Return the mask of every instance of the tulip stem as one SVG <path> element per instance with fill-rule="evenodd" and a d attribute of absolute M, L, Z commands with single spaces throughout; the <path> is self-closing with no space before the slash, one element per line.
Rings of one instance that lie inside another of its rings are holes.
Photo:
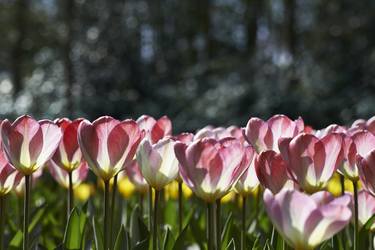
<path fill-rule="evenodd" d="M 242 196 L 242 215 L 241 219 L 242 223 L 241 240 L 241 250 L 245 250 L 246 238 L 246 200 L 247 202 L 246 196 Z"/>
<path fill-rule="evenodd" d="M 144 208 L 143 210 L 144 195 L 145 194 L 141 193 L 139 195 L 140 211 L 141 216 L 143 219 L 143 212 Z"/>
<path fill-rule="evenodd" d="M 207 203 L 207 227 L 206 225 L 208 232 L 208 250 L 216 250 L 216 242 L 215 221 L 214 219 L 215 215 L 215 208 L 214 203 Z"/>
<path fill-rule="evenodd" d="M 73 172 L 68 172 L 69 185 L 68 190 L 68 202 L 67 219 L 69 219 L 70 214 L 74 206 L 74 201 L 73 190 L 72 173 Z"/>
<path fill-rule="evenodd" d="M 344 195 L 345 193 L 345 179 L 344 175 L 340 175 L 342 174 L 338 175 L 340 176 L 341 192 L 341 195 Z"/>
<path fill-rule="evenodd" d="M 5 231 L 5 220 L 6 212 L 5 214 L 6 204 L 6 196 L 0 196 L 0 250 L 3 250 L 4 248 L 4 240 L 3 242 Z"/>
<path fill-rule="evenodd" d="M 30 196 L 30 181 L 31 175 L 26 175 L 24 176 L 25 180 L 24 201 L 24 211 L 23 230 L 23 250 L 27 250 L 28 248 L 28 241 L 29 235 L 28 231 L 29 221 L 29 216 Z"/>
<path fill-rule="evenodd" d="M 357 181 L 353 181 L 354 200 L 354 244 L 354 250 L 358 250 L 358 214 L 358 188 Z"/>
<path fill-rule="evenodd" d="M 116 197 L 117 185 L 118 174 L 117 173 L 114 177 L 112 188 L 111 206 L 111 210 L 110 225 L 110 242 L 109 240 L 110 244 L 111 249 L 113 245 L 113 226 L 115 210 Z"/>
<path fill-rule="evenodd" d="M 179 233 L 183 232 L 182 231 L 182 227 L 183 213 L 182 196 L 182 182 L 179 181 L 178 184 L 178 212 L 179 228 Z"/>
<path fill-rule="evenodd" d="M 153 219 L 153 250 L 157 250 L 158 248 L 157 232 L 158 224 L 158 216 L 157 218 L 158 212 L 158 207 L 159 195 L 159 191 L 155 189 L 155 197 L 154 202 Z"/>
<path fill-rule="evenodd" d="M 216 243 L 217 249 L 220 249 L 221 247 L 221 200 L 220 198 L 216 200 L 216 239 L 217 245 Z"/>
<path fill-rule="evenodd" d="M 108 228 L 109 224 L 109 184 L 109 180 L 104 180 L 104 227 L 103 231 L 104 237 L 103 243 L 104 247 L 105 250 L 108 250 L 108 246 L 109 232 Z"/>
<path fill-rule="evenodd" d="M 152 188 L 153 187 L 149 186 L 149 210 L 148 208 L 149 215 L 148 217 L 149 221 L 148 219 L 149 225 L 149 230 L 151 233 L 152 227 L 152 215 L 153 199 L 152 195 L 153 193 Z"/>

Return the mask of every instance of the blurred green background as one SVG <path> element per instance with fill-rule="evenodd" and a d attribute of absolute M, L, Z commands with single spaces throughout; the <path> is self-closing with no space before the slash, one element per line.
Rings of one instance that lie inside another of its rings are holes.
<path fill-rule="evenodd" d="M 145 113 L 156 117 L 166 113 L 174 122 L 174 131 L 193 130 L 208 124 L 216 125 L 245 124 L 251 115 L 266 118 L 276 113 L 283 113 L 294 118 L 301 115 L 308 124 L 319 127 L 334 123 L 349 123 L 358 117 L 367 118 L 373 114 L 375 85 L 375 1 L 323 0 L 157 0 L 0 0 L 0 117 L 15 118 L 18 114 L 29 113 L 38 118 L 52 118 L 63 116 L 95 118 L 101 115 L 111 115 L 117 118 L 136 117 Z"/>

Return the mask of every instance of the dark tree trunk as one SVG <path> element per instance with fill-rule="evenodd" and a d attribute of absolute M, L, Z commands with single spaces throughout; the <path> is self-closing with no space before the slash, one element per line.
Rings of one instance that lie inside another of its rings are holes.
<path fill-rule="evenodd" d="M 72 53 L 73 29 L 74 17 L 75 8 L 75 4 L 74 0 L 64 0 L 63 6 L 64 10 L 64 20 L 66 27 L 67 32 L 66 35 L 63 47 L 64 74 L 66 86 L 65 99 L 66 97 L 66 111 L 69 117 L 73 114 L 74 106 L 73 90 L 74 80 L 74 72 L 72 58 L 71 59 Z"/>
<path fill-rule="evenodd" d="M 27 36 L 26 31 L 27 33 L 27 26 L 28 4 L 28 0 L 17 0 L 15 3 L 16 8 L 15 21 L 15 27 L 17 36 L 12 50 L 12 69 L 13 91 L 13 96 L 15 97 L 22 90 L 23 86 L 23 73 L 22 69 L 24 58 L 23 44 Z"/>

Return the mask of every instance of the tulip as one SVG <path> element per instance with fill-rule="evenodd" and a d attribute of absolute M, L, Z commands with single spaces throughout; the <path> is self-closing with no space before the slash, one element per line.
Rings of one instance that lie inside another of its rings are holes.
<path fill-rule="evenodd" d="M 79 119 L 72 121 L 66 118 L 55 119 L 55 124 L 59 126 L 63 134 L 62 138 L 59 144 L 58 148 L 50 161 L 49 168 L 52 175 L 59 184 L 68 189 L 68 199 L 67 212 L 68 216 L 73 208 L 74 202 L 73 186 L 76 181 L 72 179 L 79 176 L 86 171 L 85 178 L 87 174 L 87 166 L 83 159 L 81 151 L 79 147 L 78 140 L 78 128 L 83 119 Z M 85 170 L 80 170 L 81 174 L 74 174 L 75 170 L 81 167 L 83 166 Z M 73 175 L 77 176 L 72 178 L 72 174 Z M 60 170 L 55 168 L 62 168 Z M 64 170 L 67 173 L 63 173 Z"/>
<path fill-rule="evenodd" d="M 139 125 L 140 129 L 145 131 L 146 133 L 145 138 L 147 138 L 152 144 L 156 143 L 163 138 L 167 136 L 171 136 L 172 132 L 172 124 L 170 120 L 167 116 L 164 116 L 157 120 L 156 121 L 153 117 L 146 115 L 142 115 L 142 116 L 138 118 L 136 122 Z"/>
<path fill-rule="evenodd" d="M 133 160 L 132 160 L 130 164 L 126 167 L 125 172 L 126 173 L 128 177 L 130 182 L 134 185 L 136 190 L 139 192 L 143 193 L 147 192 L 148 188 L 148 184 L 146 180 L 144 178 L 141 172 L 137 161 L 135 159 Z"/>
<path fill-rule="evenodd" d="M 326 240 L 330 238 L 341 230 L 349 223 L 352 214 L 349 206 L 351 198 L 348 194 L 335 199 L 330 193 L 323 191 L 314 194 L 310 196 L 295 190 L 289 190 L 285 189 L 274 195 L 271 191 L 267 190 L 264 193 L 264 202 L 268 216 L 277 230 L 283 237 L 288 244 L 298 250 L 312 250 Z"/>
<path fill-rule="evenodd" d="M 60 128 L 51 121 L 47 120 L 37 121 L 29 116 L 25 115 L 18 118 L 12 123 L 7 120 L 3 120 L 1 127 L 1 134 L 3 147 L 10 163 L 25 176 L 24 216 L 23 233 L 23 249 L 26 250 L 28 247 L 28 235 L 29 213 L 30 179 L 30 175 L 45 165 L 46 162 L 52 157 L 58 146 L 62 135 Z"/>
<path fill-rule="evenodd" d="M 226 128 L 222 127 L 218 127 L 216 128 L 211 126 L 207 126 L 197 131 L 194 137 L 194 141 L 199 140 L 205 138 L 212 138 L 218 140 L 228 137 L 231 137 L 232 135 Z"/>
<path fill-rule="evenodd" d="M 361 190 L 358 194 L 358 210 L 359 228 L 362 228 L 371 218 L 375 213 L 375 197 L 370 194 L 366 191 L 365 190 Z M 373 223 L 370 228 L 370 231 L 374 232 L 375 230 L 375 224 Z"/>
<path fill-rule="evenodd" d="M 282 158 L 281 155 L 272 150 L 268 150 L 261 153 L 255 160 L 255 167 L 256 175 L 263 187 L 269 189 L 272 193 L 276 194 L 282 189 L 288 187 L 293 188 L 294 185 L 287 173 L 287 167 L 285 162 Z"/>
<path fill-rule="evenodd" d="M 55 180 L 59 184 L 63 187 L 67 189 L 73 188 L 77 186 L 86 179 L 88 172 L 88 168 L 87 163 L 83 161 L 76 170 L 70 173 L 66 171 L 59 166 L 54 163 L 54 161 L 50 161 L 50 164 L 48 164 L 48 168 L 50 173 Z M 68 175 L 71 174 L 71 176 Z M 69 212 L 71 211 L 70 209 Z"/>
<path fill-rule="evenodd" d="M 241 236 L 241 250 L 245 250 L 245 241 L 247 228 L 246 223 L 246 206 L 247 196 L 255 192 L 259 187 L 259 181 L 256 174 L 255 169 L 255 161 L 257 154 L 251 146 L 247 146 L 249 151 L 248 157 L 249 157 L 248 161 L 249 165 L 248 167 L 238 180 L 236 184 L 235 183 L 235 188 L 236 192 L 240 194 L 242 199 L 242 206 L 241 221 L 242 225 Z"/>
<path fill-rule="evenodd" d="M 343 151 L 342 147 L 343 139 L 343 134 L 332 133 L 320 139 L 313 135 L 302 133 L 292 139 L 290 138 L 282 138 L 279 142 L 279 146 L 283 159 L 287 164 L 287 168 L 292 178 L 305 192 L 312 193 L 319 191 L 325 186 L 336 170 L 341 164 L 343 160 Z"/>
<path fill-rule="evenodd" d="M 248 167 L 252 152 L 249 147 L 244 147 L 241 142 L 233 138 L 226 138 L 221 140 L 217 140 L 209 138 L 206 138 L 192 143 L 189 146 L 183 143 L 177 143 L 175 147 L 176 156 L 180 163 L 180 174 L 185 183 L 191 188 L 195 195 L 207 202 L 208 206 L 208 217 L 209 221 L 213 221 L 214 208 L 213 203 L 221 198 L 230 191 L 232 187 L 237 181 Z M 211 244 L 217 244 L 216 233 L 212 227 L 212 223 L 208 223 L 209 236 L 209 249 L 217 248 Z"/>
<path fill-rule="evenodd" d="M 175 180 L 178 174 L 178 162 L 174 153 L 174 149 L 175 141 L 171 138 L 165 138 L 152 145 L 149 140 L 145 139 L 143 140 L 138 149 L 136 158 L 137 160 L 143 176 L 151 187 L 155 190 L 154 208 L 153 221 L 153 249 L 157 249 L 157 215 L 159 195 L 160 190 L 170 183 Z"/>
<path fill-rule="evenodd" d="M 280 138 L 290 137 L 294 137 L 300 133 L 304 130 L 304 124 L 302 119 L 300 118 L 294 121 L 283 115 L 276 115 L 272 117 L 267 121 L 264 121 L 258 118 L 251 118 L 248 122 L 244 131 L 244 137 L 257 151 L 259 153 L 266 150 L 274 150 L 275 152 L 279 152 L 278 142 Z"/>
<path fill-rule="evenodd" d="M 112 216 L 109 218 L 109 181 L 114 177 L 114 183 L 116 183 L 117 175 L 128 164 L 133 160 L 137 148 L 143 136 L 139 127 L 135 121 L 131 120 L 126 120 L 121 122 L 111 117 L 105 116 L 99 118 L 92 123 L 86 120 L 82 121 L 78 128 L 78 142 L 84 158 L 95 174 L 103 180 L 105 185 L 104 192 L 104 248 L 106 249 L 112 245 L 111 235 L 112 225 Z M 115 192 L 113 192 L 112 205 L 112 211 L 114 208 L 114 197 Z"/>

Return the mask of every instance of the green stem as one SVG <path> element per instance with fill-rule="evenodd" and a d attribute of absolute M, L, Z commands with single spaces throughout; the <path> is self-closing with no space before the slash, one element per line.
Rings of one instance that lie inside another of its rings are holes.
<path fill-rule="evenodd" d="M 206 227 L 207 231 L 207 236 L 208 250 L 213 250 L 213 243 L 212 245 L 213 239 L 213 232 L 212 209 L 211 207 L 213 206 L 212 203 L 207 203 L 207 223 Z"/>
<path fill-rule="evenodd" d="M 148 217 L 149 221 L 148 219 L 149 225 L 148 223 L 149 227 L 149 231 L 151 232 L 152 228 L 152 210 L 153 204 L 152 206 L 153 202 L 152 192 L 152 188 L 153 187 L 149 186 L 149 200 L 148 198 L 149 204 L 148 203 L 149 207 L 149 210 L 148 208 L 149 215 Z"/>
<path fill-rule="evenodd" d="M 341 192 L 341 195 L 344 195 L 345 193 L 345 179 L 344 175 L 340 175 L 342 174 L 338 175 L 340 176 Z"/>
<path fill-rule="evenodd" d="M 216 202 L 216 241 L 217 249 L 220 249 L 221 247 L 221 199 L 217 199 Z"/>
<path fill-rule="evenodd" d="M 275 246 L 275 237 L 276 231 L 275 233 L 275 228 L 276 227 L 272 226 L 271 238 L 271 242 L 270 242 L 273 247 Z"/>
<path fill-rule="evenodd" d="M 357 181 L 353 181 L 354 200 L 354 245 L 354 250 L 358 250 L 358 232 L 359 234 L 358 229 L 358 190 Z"/>
<path fill-rule="evenodd" d="M 143 209 L 144 211 L 143 207 L 144 197 L 143 193 L 140 193 L 139 196 L 140 210 L 141 218 L 143 218 L 143 211 L 144 213 Z"/>
<path fill-rule="evenodd" d="M 245 250 L 246 234 L 246 199 L 247 201 L 246 196 L 242 196 L 242 214 L 241 219 L 242 223 L 241 238 L 241 250 Z"/>
<path fill-rule="evenodd" d="M 114 177 L 112 188 L 111 206 L 110 226 L 110 237 L 109 242 L 111 249 L 113 246 L 113 233 L 114 221 L 115 207 L 116 199 L 117 183 L 118 175 L 117 173 Z"/>
<path fill-rule="evenodd" d="M 73 190 L 72 173 L 73 172 L 68 172 L 69 185 L 68 190 L 68 200 L 67 215 L 67 219 L 68 219 L 72 210 L 74 206 L 74 201 Z"/>
<path fill-rule="evenodd" d="M 6 212 L 5 214 L 6 206 L 6 196 L 0 196 L 0 250 L 3 250 L 4 248 L 4 242 L 5 226 L 5 220 Z"/>
<path fill-rule="evenodd" d="M 103 230 L 104 238 L 103 242 L 104 248 L 106 250 L 108 250 L 109 243 L 108 238 L 109 240 L 109 229 L 108 231 L 109 223 L 109 200 L 109 190 L 110 186 L 109 180 L 104 180 L 104 225 Z"/>
<path fill-rule="evenodd" d="M 24 176 L 25 180 L 24 201 L 24 211 L 23 230 L 23 250 L 27 250 L 28 248 L 28 243 L 29 235 L 28 231 L 29 221 L 29 216 L 30 196 L 30 183 L 31 175 L 26 175 Z"/>
<path fill-rule="evenodd" d="M 182 182 L 178 182 L 178 215 L 179 229 L 180 234 L 182 230 L 183 213 L 182 196 Z"/>
<path fill-rule="evenodd" d="M 157 250 L 158 248 L 157 232 L 158 224 L 158 217 L 157 219 L 158 211 L 158 207 L 159 195 L 159 191 L 155 189 L 154 209 L 153 214 L 153 245 L 153 250 Z"/>

